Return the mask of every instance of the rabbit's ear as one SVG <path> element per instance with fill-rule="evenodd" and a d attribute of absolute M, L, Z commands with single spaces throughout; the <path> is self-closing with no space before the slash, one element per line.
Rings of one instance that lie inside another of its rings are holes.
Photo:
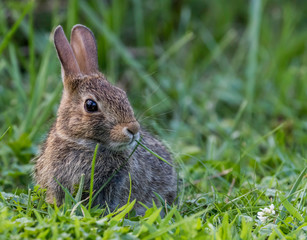
<path fill-rule="evenodd" d="M 73 76 L 79 74 L 81 74 L 80 69 L 77 62 L 71 47 L 66 37 L 62 27 L 60 25 L 55 29 L 54 34 L 54 43 L 62 68 L 62 74 L 65 76 Z M 64 77 L 63 80 L 64 82 Z"/>
<path fill-rule="evenodd" d="M 91 30 L 86 27 L 82 25 L 78 24 L 73 27 L 71 33 L 70 43 L 71 45 L 77 60 L 79 66 L 82 73 L 85 74 L 89 74 L 98 72 L 98 65 L 97 48 L 95 38 Z"/>

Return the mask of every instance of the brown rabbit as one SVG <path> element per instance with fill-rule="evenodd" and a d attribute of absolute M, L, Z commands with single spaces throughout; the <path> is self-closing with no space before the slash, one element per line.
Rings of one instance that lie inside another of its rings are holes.
<path fill-rule="evenodd" d="M 141 128 L 135 117 L 131 106 L 124 91 L 110 84 L 98 69 L 97 49 L 94 35 L 87 27 L 80 25 L 75 25 L 71 32 L 70 45 L 61 26 L 56 27 L 54 34 L 54 42 L 61 65 L 64 89 L 56 120 L 42 149 L 42 153 L 37 157 L 36 162 L 34 176 L 37 184 L 47 189 L 47 202 L 53 202 L 54 197 L 59 205 L 64 200 L 64 192 L 55 179 L 73 193 L 80 180 L 81 174 L 85 173 L 85 181 L 84 188 L 86 193 L 90 187 L 91 165 L 96 144 L 99 144 L 96 161 L 94 179 L 94 191 L 98 191 L 108 180 L 114 172 L 118 171 L 108 184 L 102 190 L 94 201 L 94 205 L 108 205 L 111 211 L 127 203 L 130 187 L 129 172 L 131 176 L 131 198 L 141 202 L 148 206 L 152 205 L 152 199 L 156 199 L 155 193 L 159 194 L 170 204 L 174 201 L 176 194 L 176 175 L 173 167 L 160 160 L 142 147 L 138 146 L 132 156 L 126 161 L 136 145 L 136 141 L 141 137 L 144 145 L 171 163 L 172 159 L 170 154 L 160 142 Z M 137 214 L 144 214 L 145 209 L 138 203 L 135 207 Z"/>

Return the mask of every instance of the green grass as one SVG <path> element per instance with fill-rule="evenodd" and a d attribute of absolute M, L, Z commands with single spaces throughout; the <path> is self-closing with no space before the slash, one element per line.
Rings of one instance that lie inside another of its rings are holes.
<path fill-rule="evenodd" d="M 0 1 L 0 233 L 1 239 L 107 239 L 111 238 L 144 239 L 306 239 L 307 223 L 306 151 L 307 143 L 307 30 L 305 26 L 307 4 L 303 2 L 287 1 L 234 1 L 230 4 L 228 0 L 208 1 L 161 0 L 153 1 L 92 1 L 79 0 L 57 1 L 10 1 Z M 55 117 L 62 90 L 60 67 L 49 33 L 60 23 L 68 35 L 72 26 L 78 22 L 91 28 L 97 39 L 100 69 L 108 77 L 109 81 L 125 89 L 141 124 L 164 140 L 172 150 L 180 179 L 177 205 L 149 208 L 144 216 L 135 216 L 133 209 L 134 199 L 127 200 L 127 205 L 119 209 L 114 213 L 85 204 L 81 199 L 83 182 L 75 196 L 67 192 L 64 205 L 59 207 L 45 203 L 45 191 L 34 186 L 31 178 L 32 162 Z M 263 224 L 258 220 L 257 213 L 274 203 L 276 213 Z M 160 211 L 165 212 L 164 218 L 160 217 Z"/>

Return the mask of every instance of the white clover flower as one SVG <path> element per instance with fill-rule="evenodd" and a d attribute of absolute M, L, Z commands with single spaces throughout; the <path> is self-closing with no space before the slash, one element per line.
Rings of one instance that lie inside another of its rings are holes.
<path fill-rule="evenodd" d="M 274 209 L 275 207 L 272 203 L 269 208 L 260 209 L 261 211 L 257 213 L 257 216 L 259 220 L 263 223 L 265 223 L 269 217 L 273 216 L 276 213 Z"/>

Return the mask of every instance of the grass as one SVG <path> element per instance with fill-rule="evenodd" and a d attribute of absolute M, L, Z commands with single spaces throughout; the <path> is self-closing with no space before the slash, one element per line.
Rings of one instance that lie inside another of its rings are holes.
<path fill-rule="evenodd" d="M 233 1 L 173 1 L 169 0 L 149 1 L 93 1 L 75 0 L 46 2 L 13 0 L 0 2 L 0 190 L 0 238 L 25 239 L 106 239 L 111 238 L 146 239 L 305 239 L 307 234 L 306 194 L 307 98 L 307 67 L 305 15 L 307 4 L 293 1 Z M 50 35 L 55 26 L 61 23 L 68 35 L 72 26 L 77 23 L 85 24 L 92 29 L 97 39 L 100 68 L 110 81 L 126 90 L 139 121 L 166 142 L 172 149 L 180 179 L 178 205 L 149 208 L 144 216 L 135 216 L 133 209 L 134 199 L 127 200 L 127 204 L 113 213 L 87 205 L 81 199 L 83 181 L 75 196 L 67 192 L 64 205 L 59 207 L 45 203 L 45 191 L 33 185 L 31 177 L 32 159 L 38 152 L 39 147 L 55 117 L 62 90 L 59 65 Z M 274 203 L 276 213 L 268 218 L 267 222 L 259 222 L 256 213 Z M 165 212 L 165 216 L 161 219 L 160 211 Z"/>

